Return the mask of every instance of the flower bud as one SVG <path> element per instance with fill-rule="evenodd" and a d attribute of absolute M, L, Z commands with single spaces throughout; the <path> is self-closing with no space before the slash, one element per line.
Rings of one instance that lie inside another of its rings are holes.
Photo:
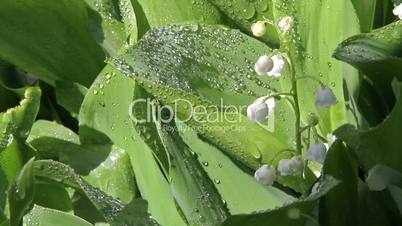
<path fill-rule="evenodd" d="M 263 36 L 266 32 L 266 25 L 264 21 L 257 21 L 257 22 L 252 24 L 251 27 L 252 32 L 254 36 L 259 37 Z"/>
<path fill-rule="evenodd" d="M 394 15 L 400 17 L 398 18 L 402 19 L 402 3 L 400 4 L 393 9 L 393 13 Z"/>
<path fill-rule="evenodd" d="M 257 122 L 261 122 L 263 121 L 272 114 L 275 107 L 276 106 L 275 99 L 271 97 L 271 98 L 266 99 L 266 96 L 258 98 L 253 104 L 252 104 L 248 106 L 247 111 L 247 117 L 248 117 L 250 121 Z"/>
<path fill-rule="evenodd" d="M 293 18 L 289 16 L 288 16 L 281 18 L 281 19 L 278 24 L 279 29 L 283 32 L 285 33 L 289 31 L 289 30 L 293 28 L 294 22 Z"/>
<path fill-rule="evenodd" d="M 255 65 L 255 70 L 257 74 L 261 76 L 261 75 L 265 75 L 270 71 L 272 70 L 273 66 L 273 60 L 271 59 L 266 55 L 261 55 L 263 56 L 260 56 Z"/>
<path fill-rule="evenodd" d="M 254 176 L 257 181 L 262 184 L 268 186 L 272 185 L 276 177 L 276 172 L 275 168 L 271 167 L 267 166 L 269 165 L 264 164 L 255 172 Z"/>
<path fill-rule="evenodd" d="M 327 87 L 324 88 L 316 92 L 316 105 L 318 109 L 326 108 L 332 105 L 334 105 L 338 103 L 338 101 L 336 97 L 331 88 Z"/>
<path fill-rule="evenodd" d="M 303 160 L 298 157 L 299 156 L 295 156 L 290 159 L 283 159 L 279 161 L 278 166 L 278 170 L 282 176 L 288 176 L 298 174 L 302 172 L 304 165 Z"/>
<path fill-rule="evenodd" d="M 326 154 L 329 146 L 323 143 L 319 143 L 317 144 L 312 144 L 309 149 L 305 156 L 305 159 L 317 162 L 323 164 L 325 160 Z"/>
<path fill-rule="evenodd" d="M 318 125 L 319 121 L 319 120 L 318 116 L 314 113 L 309 113 L 308 118 L 308 125 L 313 126 L 314 126 Z"/>

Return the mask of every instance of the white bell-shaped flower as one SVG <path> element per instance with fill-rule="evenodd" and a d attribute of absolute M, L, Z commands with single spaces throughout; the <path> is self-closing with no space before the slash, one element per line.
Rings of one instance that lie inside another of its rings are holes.
<path fill-rule="evenodd" d="M 317 108 L 321 109 L 322 108 L 326 108 L 332 105 L 334 105 L 338 103 L 338 101 L 336 97 L 331 88 L 327 87 L 324 88 L 316 92 L 316 104 Z"/>
<path fill-rule="evenodd" d="M 258 169 L 256 171 L 254 175 L 255 179 L 260 183 L 264 185 L 268 186 L 272 185 L 275 180 L 276 176 L 276 172 L 275 168 L 269 166 L 265 164 Z"/>
<path fill-rule="evenodd" d="M 322 164 L 324 163 L 328 148 L 328 144 L 322 143 L 316 143 L 318 144 L 313 144 L 310 146 L 308 151 L 305 156 L 305 159 L 317 162 Z"/>
<path fill-rule="evenodd" d="M 266 32 L 266 25 L 264 21 L 257 21 L 257 22 L 252 24 L 251 27 L 252 32 L 254 36 L 259 37 L 263 36 Z"/>
<path fill-rule="evenodd" d="M 247 111 L 247 117 L 248 117 L 250 121 L 257 122 L 261 122 L 263 121 L 272 114 L 274 109 L 276 105 L 275 99 L 272 97 L 267 99 L 265 95 L 262 97 L 258 98 L 254 103 L 248 106 Z"/>
<path fill-rule="evenodd" d="M 393 14 L 396 16 L 398 16 L 401 20 L 402 18 L 402 3 L 396 6 L 395 7 L 393 10 Z"/>
<path fill-rule="evenodd" d="M 285 62 L 282 57 L 278 55 L 275 55 L 271 57 L 272 63 L 273 61 L 273 66 L 271 70 L 266 73 L 270 76 L 276 77 L 280 77 L 283 73 L 285 64 Z"/>
<path fill-rule="evenodd" d="M 293 28 L 294 22 L 293 18 L 289 16 L 288 16 L 281 18 L 281 19 L 278 24 L 279 29 L 283 32 L 285 33 L 289 31 L 289 30 Z"/>
<path fill-rule="evenodd" d="M 263 56 L 260 56 L 256 63 L 254 68 L 257 74 L 261 76 L 263 75 L 267 75 L 268 72 L 272 70 L 273 66 L 273 60 L 266 55 L 261 55 Z"/>
<path fill-rule="evenodd" d="M 304 163 L 302 159 L 297 156 L 295 156 L 290 159 L 283 159 L 279 161 L 278 166 L 278 170 L 282 176 L 288 176 L 298 174 L 302 172 L 304 165 Z"/>

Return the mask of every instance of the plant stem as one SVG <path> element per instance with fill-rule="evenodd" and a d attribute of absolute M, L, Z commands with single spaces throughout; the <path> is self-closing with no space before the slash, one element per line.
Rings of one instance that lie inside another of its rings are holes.
<path fill-rule="evenodd" d="M 298 98 L 297 78 L 295 68 L 292 60 L 290 54 L 288 54 L 288 60 L 291 67 L 291 72 L 292 76 L 291 81 L 292 79 L 292 89 L 294 101 L 294 107 L 296 120 L 295 118 L 295 132 L 296 146 L 296 150 L 299 155 L 303 154 L 302 153 L 301 134 L 301 121 L 300 108 Z"/>
<path fill-rule="evenodd" d="M 291 72 L 292 92 L 292 96 L 294 100 L 294 105 L 293 105 L 295 113 L 295 131 L 296 149 L 296 153 L 301 156 L 302 152 L 301 125 L 301 121 L 300 108 L 298 98 L 298 91 L 297 84 L 298 78 L 296 74 L 295 67 L 289 51 L 286 51 L 286 53 L 284 56 L 291 68 Z"/>

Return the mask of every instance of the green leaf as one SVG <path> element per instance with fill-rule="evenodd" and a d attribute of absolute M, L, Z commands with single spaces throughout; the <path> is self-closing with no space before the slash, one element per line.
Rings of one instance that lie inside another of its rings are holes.
<path fill-rule="evenodd" d="M 10 213 L 10 226 L 18 226 L 26 212 L 28 211 L 34 198 L 34 192 L 35 194 L 34 187 L 34 159 L 32 158 L 24 165 L 11 188 L 10 188 L 8 196 Z"/>
<path fill-rule="evenodd" d="M 350 37 L 341 43 L 336 49 L 334 53 L 334 57 L 351 65 L 358 69 L 363 73 L 368 76 L 377 92 L 379 92 L 383 97 L 388 106 L 386 108 L 391 108 L 394 99 L 391 87 L 391 83 L 394 78 L 402 79 L 400 72 L 402 69 L 402 41 L 399 39 L 402 34 L 402 24 L 401 20 L 368 33 L 361 34 Z"/>
<path fill-rule="evenodd" d="M 117 54 L 119 50 L 126 42 L 126 33 L 124 28 L 124 24 L 120 20 L 120 13 L 118 8 L 115 4 L 116 0 L 85 0 L 85 1 L 89 7 L 88 11 L 89 21 L 89 25 L 92 35 L 95 39 L 103 48 L 107 54 L 113 56 Z"/>
<path fill-rule="evenodd" d="M 85 175 L 85 180 L 94 186 L 106 193 L 127 203 L 131 201 L 135 195 L 136 189 L 133 171 L 128 155 L 124 150 L 113 145 L 109 142 L 104 142 L 97 144 L 88 142 L 81 144 L 78 135 L 66 128 L 54 122 L 39 120 L 33 126 L 28 142 L 37 150 L 36 156 L 40 158 L 48 158 L 57 159 L 61 162 L 70 166 L 78 173 Z"/>
<path fill-rule="evenodd" d="M 376 191 L 370 191 L 367 185 L 363 183 L 359 183 L 359 205 L 357 209 L 358 213 L 356 217 L 358 221 L 357 225 L 366 226 L 379 226 L 377 225 L 390 226 L 399 225 L 402 220 L 398 207 L 395 203 L 390 193 L 386 190 L 380 192 Z"/>
<path fill-rule="evenodd" d="M 311 0 L 303 1 L 281 0 L 274 0 L 273 3 L 274 8 L 273 12 L 275 21 L 279 21 L 284 16 L 291 16 L 294 20 L 295 27 L 287 34 L 283 36 L 284 40 L 282 44 L 290 47 L 291 58 L 293 59 L 296 72 L 298 76 L 313 76 L 321 81 L 332 89 L 339 102 L 338 104 L 326 109 L 318 110 L 315 105 L 315 99 L 314 94 L 320 87 L 316 80 L 308 79 L 298 81 L 299 101 L 302 113 L 302 120 L 306 123 L 310 112 L 316 113 L 319 117 L 320 121 L 319 125 L 319 131 L 324 137 L 340 126 L 347 122 L 354 124 L 362 124 L 361 119 L 355 102 L 359 85 L 359 81 L 358 72 L 349 66 L 332 59 L 332 54 L 338 43 L 345 39 L 360 32 L 359 21 L 351 1 L 339 1 L 325 0 L 319 1 Z"/>
<path fill-rule="evenodd" d="M 55 138 L 76 144 L 80 144 L 80 140 L 78 135 L 76 134 L 71 130 L 55 122 L 53 122 L 45 120 L 37 120 L 33 125 L 28 138 L 27 137 L 27 142 L 31 143 L 36 142 L 34 141 L 38 139 L 51 138 Z"/>
<path fill-rule="evenodd" d="M 394 201 L 398 208 L 400 213 L 402 214 L 402 189 L 400 187 L 394 186 L 391 185 L 389 188 L 390 193 L 394 200 Z"/>
<path fill-rule="evenodd" d="M 253 1 L 241 0 L 234 1 L 216 0 L 208 0 L 212 3 L 228 17 L 233 20 L 236 25 L 240 27 L 243 32 L 252 36 L 251 28 L 252 24 L 258 21 L 262 21 L 268 19 L 272 20 L 273 15 L 273 8 L 272 1 L 262 0 Z M 278 47 L 279 43 L 277 32 L 274 26 L 270 24 L 267 24 L 267 30 L 264 36 L 258 39 L 260 39 L 272 47 Z"/>
<path fill-rule="evenodd" d="M 357 225 L 357 218 L 356 218 L 358 206 L 358 167 L 354 160 L 350 154 L 350 150 L 346 148 L 341 141 L 336 141 L 330 148 L 327 154 L 323 168 L 323 174 L 324 176 L 328 175 L 333 177 L 340 181 L 339 185 L 330 191 L 323 197 L 319 201 L 319 213 L 320 224 L 324 226 L 337 226 L 341 225 L 346 226 L 353 226 Z"/>
<path fill-rule="evenodd" d="M 69 111 L 72 116 L 76 118 L 78 117 L 79 110 L 87 90 L 85 87 L 77 83 L 66 81 L 56 81 L 56 85 L 55 89 L 56 93 L 57 103 L 64 107 L 65 109 Z"/>
<path fill-rule="evenodd" d="M 54 184 L 36 183 L 35 186 L 35 191 L 36 189 L 35 195 L 33 201 L 36 205 L 39 205 L 47 208 L 54 209 L 66 212 L 72 211 L 72 203 L 69 195 L 67 191 L 62 186 Z"/>
<path fill-rule="evenodd" d="M 243 171 L 217 148 L 201 140 L 194 131 L 183 123 L 178 123 L 179 132 L 183 139 L 190 148 L 195 151 L 198 161 L 204 165 L 204 168 L 210 178 L 214 181 L 215 185 L 222 197 L 224 199 L 231 214 L 240 214 L 249 213 L 255 211 L 260 211 L 268 209 L 273 209 L 281 206 L 287 202 L 294 201 L 293 197 L 272 186 L 264 186 L 257 182 L 255 178 Z"/>
<path fill-rule="evenodd" d="M 24 223 L 27 225 L 42 225 L 47 226 L 47 225 L 70 226 L 90 226 L 93 225 L 84 220 L 71 214 L 70 214 L 60 211 L 52 209 L 45 208 L 38 205 L 35 205 L 28 215 L 27 214 L 24 218 Z"/>
<path fill-rule="evenodd" d="M 307 197 L 273 210 L 248 214 L 234 215 L 228 218 L 228 220 L 222 225 L 227 226 L 258 225 L 264 225 L 271 226 L 279 225 L 283 226 L 300 225 L 305 225 L 308 220 L 310 224 L 319 224 L 314 219 L 312 215 L 313 208 L 315 207 L 319 199 L 326 194 L 333 188 L 339 184 L 339 181 L 331 177 L 327 177 L 321 180 L 316 186 L 318 187 L 316 191 Z M 311 221 L 312 218 L 315 221 Z"/>
<path fill-rule="evenodd" d="M 147 211 L 148 210 L 147 205 L 147 201 L 141 199 L 138 199 L 134 200 L 125 207 L 121 212 L 118 217 L 120 219 L 126 223 L 126 225 L 147 225 L 151 226 L 154 225 L 158 225 L 149 215 Z M 119 224 L 119 222 L 114 222 L 114 224 Z"/>
<path fill-rule="evenodd" d="M 215 26 L 193 24 L 189 25 L 174 25 L 156 29 L 144 36 L 139 44 L 133 48 L 127 49 L 123 55 L 114 59 L 111 63 L 127 75 L 131 75 L 150 93 L 163 103 L 174 108 L 179 119 L 185 120 L 188 125 L 199 132 L 201 136 L 231 156 L 239 160 L 251 168 L 257 168 L 261 162 L 270 162 L 275 153 L 286 148 L 289 136 L 289 128 L 288 124 L 275 123 L 275 135 L 263 128 L 251 122 L 239 112 L 245 113 L 245 107 L 249 104 L 258 96 L 267 95 L 270 87 L 268 78 L 260 78 L 255 75 L 252 69 L 254 60 L 260 55 L 255 52 L 271 51 L 267 46 L 234 30 L 229 30 Z M 209 107 L 208 112 L 201 116 L 201 120 L 191 117 L 196 106 L 201 107 Z M 223 107 L 231 104 L 238 108 L 232 112 Z M 228 121 L 224 119 L 224 111 L 229 112 L 231 117 Z M 209 114 L 213 120 L 205 120 Z M 283 102 L 284 106 L 289 108 L 286 102 Z M 271 81 L 275 84 L 279 81 Z M 291 115 L 288 120 L 292 121 Z M 219 130 L 214 128 L 223 128 Z"/>
<path fill-rule="evenodd" d="M 357 156 L 360 165 L 366 172 L 377 164 L 381 164 L 402 172 L 402 162 L 401 164 L 402 155 L 400 148 L 402 145 L 402 140 L 397 138 L 397 134 L 399 134 L 402 126 L 402 120 L 400 116 L 402 109 L 402 94 L 401 90 L 402 84 L 397 82 L 397 95 L 398 101 L 390 114 L 382 123 L 375 127 L 368 130 L 356 130 L 352 125 L 346 125 L 338 129 L 335 133 L 338 138 L 346 142 L 353 149 Z"/>
<path fill-rule="evenodd" d="M 348 63 L 354 66 L 370 77 L 381 76 L 383 79 L 394 76 L 401 78 L 400 72 L 402 63 L 401 55 L 402 46 L 402 42 L 400 39 L 402 32 L 402 21 L 398 21 L 376 30 L 375 30 L 370 33 L 366 33 L 353 36 L 347 39 L 340 44 L 334 52 L 334 56 L 338 59 Z"/>
<path fill-rule="evenodd" d="M 88 197 L 91 202 L 108 222 L 112 222 L 116 220 L 116 218 L 120 211 L 124 208 L 124 204 L 120 201 L 111 197 L 100 190 L 94 187 L 89 184 L 80 176 L 74 173 L 73 169 L 68 166 L 58 162 L 50 160 L 37 160 L 34 165 L 35 171 L 35 175 L 36 179 L 41 180 L 50 181 L 64 185 L 75 189 L 81 192 Z"/>
<path fill-rule="evenodd" d="M 162 26 L 169 24 L 198 21 L 207 24 L 215 24 L 219 23 L 221 19 L 219 11 L 210 3 L 206 0 L 195 0 L 191 1 L 185 0 L 132 0 L 133 4 L 140 4 L 136 9 L 141 8 L 145 15 L 150 28 L 154 28 Z"/>
<path fill-rule="evenodd" d="M 380 5 L 381 0 L 380 1 L 374 0 L 351 0 L 358 16 L 361 29 L 362 32 L 370 32 L 373 27 L 374 23 L 375 16 L 376 10 L 376 4 Z M 387 1 L 382 1 L 385 2 Z"/>
<path fill-rule="evenodd" d="M 0 57 L 13 64 L 35 75 L 50 84 L 54 84 L 55 80 L 63 79 L 76 82 L 86 86 L 90 85 L 96 75 L 102 67 L 104 57 L 101 49 L 91 37 L 87 27 L 88 21 L 87 10 L 82 1 L 78 0 L 47 1 L 45 0 L 31 1 L 27 0 L 20 1 L 8 0 L 4 0 L 0 6 L 0 30 L 8 32 L 2 32 L 0 39 Z M 25 15 L 19 17 L 15 15 Z"/>
<path fill-rule="evenodd" d="M 25 162 L 25 159 L 31 150 L 24 142 L 25 139 L 29 132 L 38 112 L 41 92 L 38 87 L 30 87 L 25 92 L 25 99 L 21 101 L 19 106 L 13 108 L 4 113 L 0 114 L 0 190 L 0 208 L 1 206 L 0 218 L 2 218 L 6 203 L 6 194 L 9 188 L 10 184 L 14 181 Z"/>
<path fill-rule="evenodd" d="M 172 165 L 169 181 L 174 196 L 177 202 L 190 225 L 216 225 L 221 223 L 228 217 L 229 212 L 225 204 L 213 183 L 197 160 L 193 153 L 194 153 L 180 137 L 174 122 L 166 123 L 162 122 L 162 115 L 158 120 L 155 116 L 155 122 L 159 135 L 160 141 L 172 157 Z"/>
<path fill-rule="evenodd" d="M 156 221 L 162 225 L 186 225 L 176 208 L 176 204 L 167 182 L 159 166 L 154 157 L 151 149 L 146 145 L 130 122 L 128 109 L 133 99 L 135 82 L 111 67 L 107 66 L 101 73 L 85 97 L 80 113 L 79 119 L 80 123 L 80 134 L 82 129 L 87 127 L 95 129 L 104 133 L 117 145 L 124 148 L 129 154 L 136 178 L 137 184 L 143 198 L 148 201 L 149 211 Z M 101 83 L 103 85 L 101 90 L 100 88 Z M 159 207 L 164 205 L 164 209 Z"/>
<path fill-rule="evenodd" d="M 88 176 L 83 177 L 92 185 L 99 188 L 106 193 L 123 201 L 123 202 L 128 203 L 135 197 L 136 190 L 135 179 L 129 156 L 124 150 L 116 147 L 113 147 L 109 155 L 106 160 L 102 162 L 99 166 L 91 171 Z M 77 158 L 69 160 L 72 162 L 79 158 Z"/>
<path fill-rule="evenodd" d="M 5 144 L 10 140 L 10 136 L 14 136 L 23 140 L 25 140 L 28 136 L 33 123 L 39 110 L 40 99 L 41 95 L 41 91 L 39 87 L 30 87 L 25 91 L 25 95 L 24 99 L 20 103 L 20 105 L 14 108 L 7 110 L 7 112 L 2 115 L 2 120 L 0 125 L 0 129 L 2 132 L 0 136 L 0 150 L 5 147 Z"/>
<path fill-rule="evenodd" d="M 137 43 L 140 34 L 139 33 L 139 29 L 140 24 L 137 25 L 137 16 L 140 16 L 139 15 L 138 11 L 136 16 L 136 11 L 132 0 L 119 0 L 119 6 L 120 12 L 127 36 L 128 36 L 128 43 L 131 44 Z"/>

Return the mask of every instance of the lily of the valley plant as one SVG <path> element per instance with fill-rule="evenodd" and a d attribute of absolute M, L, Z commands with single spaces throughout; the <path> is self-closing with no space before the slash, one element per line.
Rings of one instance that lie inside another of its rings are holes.
<path fill-rule="evenodd" d="M 280 159 L 277 166 L 262 165 L 255 173 L 256 180 L 265 185 L 272 185 L 276 177 L 276 172 L 279 172 L 281 176 L 290 176 L 299 175 L 304 178 L 304 167 L 308 167 L 308 161 L 315 161 L 323 165 L 328 147 L 328 143 L 319 142 L 317 133 L 315 137 L 317 143 L 310 144 L 310 131 L 317 132 L 315 128 L 319 123 L 314 114 L 311 114 L 311 123 L 307 125 L 303 125 L 300 119 L 301 118 L 299 106 L 298 89 L 297 82 L 302 79 L 311 79 L 319 84 L 321 88 L 316 91 L 316 95 L 311 97 L 315 99 L 317 109 L 327 108 L 338 103 L 336 96 L 330 87 L 324 85 L 321 81 L 314 77 L 303 75 L 297 75 L 292 64 L 294 64 L 288 51 L 289 34 L 294 25 L 293 17 L 286 16 L 281 18 L 276 27 L 282 39 L 282 45 L 280 49 L 273 51 L 273 55 L 264 55 L 260 56 L 255 64 L 255 72 L 260 76 L 268 76 L 278 78 L 285 76 L 289 76 L 292 83 L 292 87 L 289 93 L 271 93 L 266 96 L 258 98 L 255 102 L 248 106 L 247 113 L 248 118 L 254 122 L 262 122 L 274 114 L 275 102 L 275 98 L 286 96 L 292 99 L 292 105 L 295 116 L 295 138 L 296 147 L 291 152 L 293 156 L 289 159 Z M 269 21 L 258 21 L 252 25 L 252 31 L 255 36 L 260 37 L 266 32 L 265 23 L 273 23 Z M 304 134 L 308 134 L 308 139 L 305 146 L 301 145 Z"/>

